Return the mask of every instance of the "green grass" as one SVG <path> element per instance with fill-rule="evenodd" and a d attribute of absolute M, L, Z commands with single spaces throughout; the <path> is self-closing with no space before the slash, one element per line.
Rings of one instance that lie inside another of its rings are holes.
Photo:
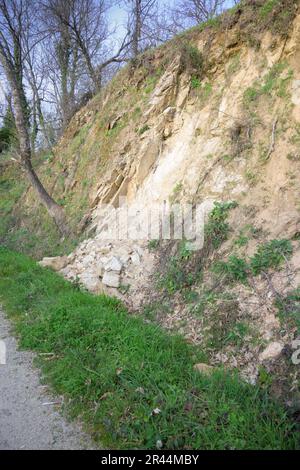
<path fill-rule="evenodd" d="M 263 18 L 267 17 L 278 4 L 279 2 L 279 0 L 267 0 L 260 9 L 259 12 L 262 18 Z"/>
<path fill-rule="evenodd" d="M 9 165 L 2 173 L 0 169 L 0 244 L 12 250 L 17 250 L 30 255 L 38 259 L 47 256 L 53 256 L 63 254 L 72 250 L 78 242 L 78 237 L 71 237 L 62 241 L 60 233 L 42 205 L 38 204 L 33 209 L 27 202 L 25 197 L 28 185 L 27 181 L 18 166 Z M 43 161 L 47 156 L 42 154 L 35 157 Z"/>
<path fill-rule="evenodd" d="M 142 126 L 141 128 L 137 129 L 137 133 L 140 135 L 142 135 L 149 130 L 150 130 L 150 127 L 147 125 Z"/>
<path fill-rule="evenodd" d="M 52 360 L 39 359 L 45 378 L 56 392 L 64 395 L 71 416 L 80 416 L 95 439 L 110 447 L 125 449 L 134 448 L 156 449 L 157 440 L 161 440 L 165 449 L 295 449 L 297 445 L 296 430 L 288 419 L 283 407 L 271 399 L 266 392 L 238 380 L 236 376 L 217 371 L 212 377 L 205 377 L 193 370 L 194 363 L 203 360 L 201 352 L 185 343 L 183 339 L 168 334 L 155 325 L 145 324 L 143 320 L 129 315 L 119 301 L 103 296 L 97 297 L 79 290 L 52 272 L 43 269 L 27 257 L 0 248 L 0 289 L 1 301 L 7 313 L 14 322 L 21 347 L 30 349 L 40 353 L 54 353 Z M 152 412 L 157 408 L 161 411 L 157 414 Z"/>
<path fill-rule="evenodd" d="M 285 98 L 288 96 L 287 93 L 288 86 L 293 76 L 292 70 L 288 70 L 288 72 L 284 78 L 280 77 L 286 68 L 287 64 L 284 62 L 279 62 L 275 64 L 263 78 L 262 82 L 256 81 L 253 86 L 246 89 L 244 93 L 244 102 L 245 106 L 249 108 L 252 105 L 263 95 L 271 97 L 275 95 L 281 98 Z"/>

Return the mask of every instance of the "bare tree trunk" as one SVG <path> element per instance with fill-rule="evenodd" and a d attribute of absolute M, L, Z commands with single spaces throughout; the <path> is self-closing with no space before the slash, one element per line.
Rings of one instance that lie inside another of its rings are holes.
<path fill-rule="evenodd" d="M 69 234 L 69 230 L 67 225 L 65 216 L 63 208 L 56 203 L 53 199 L 48 193 L 42 184 L 34 170 L 30 161 L 25 161 L 22 165 L 25 171 L 27 177 L 32 187 L 33 187 L 39 198 L 39 199 L 46 209 L 47 211 L 54 221 L 61 234 L 65 236 Z"/>
<path fill-rule="evenodd" d="M 20 158 L 20 162 L 26 173 L 29 180 L 36 192 L 41 202 L 55 222 L 61 233 L 65 236 L 68 232 L 63 209 L 53 200 L 41 183 L 32 166 L 32 151 L 30 139 L 30 124 L 27 99 L 23 82 L 24 66 L 24 59 L 28 51 L 24 52 L 23 48 L 24 40 L 27 36 L 28 30 L 28 26 L 26 22 L 22 23 L 24 17 L 28 19 L 33 12 L 30 9 L 32 2 L 20 2 L 17 0 L 11 0 L 7 2 L 0 0 L 0 17 L 1 21 L 0 42 L 0 63 L 3 67 L 6 77 L 11 89 L 18 143 Z M 36 108 L 35 111 L 34 109 L 36 120 Z"/>
<path fill-rule="evenodd" d="M 22 100 L 22 91 L 12 79 L 11 83 L 15 114 L 15 119 L 17 131 L 19 139 L 19 146 L 21 161 L 21 163 L 31 184 L 35 190 L 41 202 L 45 207 L 57 226 L 62 235 L 68 235 L 68 230 L 63 209 L 63 208 L 59 206 L 47 192 L 33 169 L 31 161 L 31 155 L 30 138 L 27 126 L 26 118 L 22 104 L 25 97 L 25 95 Z"/>
<path fill-rule="evenodd" d="M 138 55 L 139 53 L 139 48 L 141 36 L 142 26 L 142 0 L 135 0 L 134 13 L 134 29 L 132 41 L 132 45 L 133 55 L 135 59 Z"/>
<path fill-rule="evenodd" d="M 98 75 L 96 70 L 92 63 L 91 57 L 89 52 L 87 48 L 82 40 L 80 35 L 78 31 L 76 29 L 75 33 L 77 42 L 86 63 L 87 69 L 91 79 L 96 93 L 100 91 L 101 87 L 101 83 L 100 76 Z"/>

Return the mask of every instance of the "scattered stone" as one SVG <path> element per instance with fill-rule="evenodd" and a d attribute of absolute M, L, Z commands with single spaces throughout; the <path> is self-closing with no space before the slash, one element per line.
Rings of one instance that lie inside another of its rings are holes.
<path fill-rule="evenodd" d="M 91 255 L 86 256 L 82 261 L 82 264 L 84 268 L 85 268 L 92 264 L 94 260 L 94 257 Z"/>
<path fill-rule="evenodd" d="M 80 276 L 80 280 L 85 287 L 90 291 L 94 293 L 98 293 L 101 289 L 101 283 L 99 278 L 96 273 L 92 272 L 84 271 Z"/>
<path fill-rule="evenodd" d="M 159 450 L 161 450 L 163 448 L 163 444 L 161 440 L 157 440 L 156 444 L 156 448 Z"/>
<path fill-rule="evenodd" d="M 260 361 L 264 361 L 278 358 L 281 354 L 284 348 L 284 345 L 278 342 L 271 342 L 267 347 L 260 355 L 259 357 Z"/>
<path fill-rule="evenodd" d="M 195 370 L 205 375 L 211 375 L 213 373 L 214 369 L 215 368 L 207 364 L 203 363 L 199 363 L 194 365 L 194 370 Z"/>
<path fill-rule="evenodd" d="M 100 264 L 96 269 L 97 276 L 100 278 L 103 278 L 105 271 L 104 267 Z"/>
<path fill-rule="evenodd" d="M 59 271 L 65 268 L 69 263 L 69 259 L 67 256 L 63 256 L 63 257 L 44 258 L 43 260 L 39 262 L 40 266 L 44 267 L 48 267 L 56 271 Z"/>
<path fill-rule="evenodd" d="M 112 257 L 109 262 L 105 265 L 105 271 L 109 272 L 112 271 L 117 272 L 115 273 L 120 273 L 123 267 L 121 261 L 116 257 Z"/>
<path fill-rule="evenodd" d="M 109 287 L 118 288 L 120 285 L 120 274 L 116 272 L 112 271 L 106 271 L 104 274 L 102 281 L 104 285 L 105 285 Z"/>
<path fill-rule="evenodd" d="M 105 255 L 109 253 L 110 253 L 112 247 L 110 246 L 112 245 L 108 245 L 104 247 L 102 247 L 97 250 L 98 252 L 99 253 L 103 255 Z"/>
<path fill-rule="evenodd" d="M 122 255 L 120 258 L 120 259 L 123 264 L 123 265 L 127 265 L 128 262 L 130 258 L 130 255 L 128 254 L 124 254 L 126 255 Z"/>
<path fill-rule="evenodd" d="M 131 260 L 134 265 L 138 265 L 141 264 L 141 260 L 140 255 L 136 252 L 131 255 Z"/>

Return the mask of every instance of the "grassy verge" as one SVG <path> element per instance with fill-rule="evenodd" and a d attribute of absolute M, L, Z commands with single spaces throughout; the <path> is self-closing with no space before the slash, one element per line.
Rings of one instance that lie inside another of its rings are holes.
<path fill-rule="evenodd" d="M 122 305 L 118 301 L 105 297 L 95 297 L 85 292 L 80 291 L 54 273 L 43 269 L 27 257 L 0 248 L 0 300 L 6 311 L 14 322 L 21 346 L 42 353 L 54 353 L 52 360 L 39 359 L 45 378 L 52 386 L 55 391 L 65 396 L 68 409 L 72 416 L 80 416 L 95 439 L 111 447 L 124 449 L 133 448 L 151 448 L 248 449 L 295 449 L 297 445 L 296 431 L 280 404 L 275 402 L 263 391 L 239 381 L 237 377 L 217 370 L 211 378 L 203 376 L 193 370 L 193 365 L 203 359 L 202 354 L 184 342 L 181 338 L 169 335 L 154 325 L 146 324 L 139 318 L 129 316 Z"/>
<path fill-rule="evenodd" d="M 25 196 L 28 186 L 25 178 L 19 168 L 10 164 L 3 171 L 0 164 L 0 244 L 12 250 L 17 250 L 37 259 L 41 259 L 45 256 L 54 256 L 63 255 L 71 251 L 78 243 L 78 236 L 74 235 L 62 241 L 61 236 L 55 225 L 42 205 L 35 202 L 35 195 L 31 205 L 27 200 Z M 72 219 L 71 224 L 72 229 L 74 223 Z"/>

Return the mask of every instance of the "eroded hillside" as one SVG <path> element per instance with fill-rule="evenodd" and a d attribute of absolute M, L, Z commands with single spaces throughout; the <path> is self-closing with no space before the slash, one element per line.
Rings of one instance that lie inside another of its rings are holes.
<path fill-rule="evenodd" d="M 238 368 L 247 380 L 264 384 L 274 380 L 274 391 L 285 394 L 286 400 L 295 400 L 300 368 L 291 362 L 293 340 L 299 335 L 300 233 L 300 20 L 298 1 L 268 1 L 247 2 L 207 25 L 196 28 L 155 50 L 146 52 L 136 64 L 129 65 L 118 74 L 101 95 L 97 96 L 75 116 L 58 146 L 40 167 L 40 172 L 55 197 L 64 205 L 77 239 L 85 238 L 69 256 L 44 261 L 43 265 L 51 265 L 66 277 L 82 284 L 95 293 L 104 292 L 121 297 L 133 310 L 173 331 L 179 332 L 192 342 L 201 345 L 207 353 L 210 365 Z M 183 243 L 148 241 L 102 240 L 103 222 L 99 217 L 99 208 L 108 203 L 118 209 L 120 196 L 126 197 L 129 205 L 139 204 L 143 209 L 156 202 L 219 203 L 207 219 L 204 249 L 196 253 L 189 252 Z M 17 205 L 7 208 L 3 239 L 15 222 L 19 230 L 28 230 L 32 212 L 42 213 L 35 230 L 42 238 L 49 229 L 41 223 L 46 217 L 36 205 L 33 192 L 29 189 L 23 193 L 11 185 L 9 175 L 16 171 L 7 165 L 2 182 L 3 187 L 16 192 Z M 50 245 L 43 254 L 53 255 Z M 24 208 L 28 218 L 19 215 Z"/>

